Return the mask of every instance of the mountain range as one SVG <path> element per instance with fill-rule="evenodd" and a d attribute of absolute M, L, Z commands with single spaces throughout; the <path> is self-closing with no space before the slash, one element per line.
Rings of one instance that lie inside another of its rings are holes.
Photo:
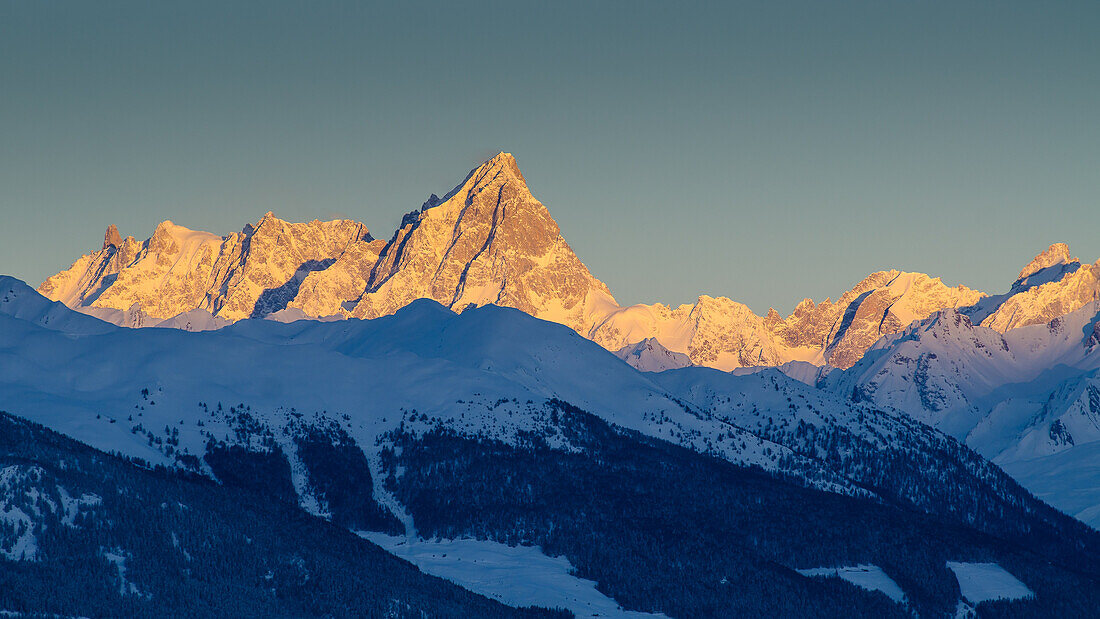
<path fill-rule="evenodd" d="M 532 196 L 513 156 L 501 152 L 440 198 L 433 194 L 385 242 L 354 221 L 287 223 L 270 214 L 225 237 L 164 222 L 142 243 L 109 227 L 100 248 L 34 288 L 0 276 L 0 509 L 0 611 L 79 615 L 239 615 L 244 607 L 270 615 L 475 616 L 1095 616 L 1100 596 L 1100 264 L 1083 264 L 1058 243 L 1027 264 L 1004 294 L 989 295 L 916 272 L 876 271 L 834 301 L 804 300 L 786 319 L 773 310 L 762 317 L 729 298 L 701 296 L 694 305 L 620 305 L 572 251 L 545 207 Z"/>
<path fill-rule="evenodd" d="M 290 224 L 269 213 L 240 232 L 222 236 L 192 230 L 164 221 L 147 240 L 121 239 L 115 226 L 108 228 L 101 248 L 43 282 L 38 289 L 46 297 L 121 325 L 214 328 L 240 319 L 271 316 L 282 319 L 332 317 L 372 318 L 390 314 L 417 298 L 430 298 L 456 311 L 491 304 L 513 307 L 542 319 L 562 323 L 613 352 L 651 337 L 670 351 L 687 355 L 694 364 L 726 370 L 802 361 L 839 368 L 851 367 L 882 336 L 900 332 L 910 324 L 942 309 L 957 308 L 1000 333 L 1019 326 L 1046 322 L 1100 298 L 1100 265 L 1082 265 L 1063 244 L 1054 244 L 1023 269 L 1007 294 L 990 296 L 962 286 L 950 287 L 928 275 L 891 270 L 872 273 L 834 301 L 803 300 L 786 319 L 773 309 L 763 317 L 729 298 L 702 296 L 695 303 L 674 308 L 661 304 L 619 307 L 607 286 L 595 278 L 570 248 L 546 208 L 532 196 L 513 156 L 502 152 L 474 170 L 442 199 L 433 195 L 418 210 L 408 213 L 389 241 L 375 240 L 363 224 L 347 220 Z"/>

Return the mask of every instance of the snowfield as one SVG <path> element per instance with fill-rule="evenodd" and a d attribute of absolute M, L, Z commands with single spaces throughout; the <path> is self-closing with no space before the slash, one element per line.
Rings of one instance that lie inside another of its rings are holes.
<path fill-rule="evenodd" d="M 662 617 L 666 615 L 623 610 L 616 602 L 598 591 L 595 582 L 573 576 L 573 567 L 565 557 L 548 557 L 538 548 L 527 546 L 509 546 L 491 541 L 468 539 L 446 540 L 422 540 L 371 532 L 359 532 L 361 536 L 415 565 L 426 573 L 449 580 L 467 589 L 514 607 L 537 606 L 548 608 L 565 608 L 580 618 L 596 617 L 625 618 Z"/>
<path fill-rule="evenodd" d="M 895 602 L 904 603 L 905 594 L 898 584 L 885 573 L 879 566 L 869 564 L 836 568 L 818 568 L 796 570 L 802 575 L 812 577 L 837 577 L 869 591 L 879 591 Z"/>
<path fill-rule="evenodd" d="M 975 604 L 985 601 L 1004 599 L 1011 600 L 1032 597 L 1033 593 L 1025 584 L 995 563 L 977 563 L 947 562 L 948 567 L 955 573 L 963 598 L 971 604 Z"/>

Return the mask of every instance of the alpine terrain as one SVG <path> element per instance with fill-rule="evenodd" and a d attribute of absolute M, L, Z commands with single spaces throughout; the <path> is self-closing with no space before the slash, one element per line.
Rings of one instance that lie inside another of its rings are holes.
<path fill-rule="evenodd" d="M 378 239 L 355 221 L 289 223 L 270 213 L 224 237 L 163 221 L 144 242 L 108 227 L 101 247 L 35 288 L 13 277 L 0 277 L 0 609 L 15 615 L 108 616 L 970 617 L 1096 617 L 1100 606 L 1100 264 L 1083 264 L 1059 243 L 1028 263 L 1004 294 L 990 295 L 919 273 L 876 271 L 832 301 L 803 300 L 789 316 L 756 314 L 731 298 L 700 296 L 694 304 L 622 306 L 571 250 L 546 207 L 532 196 L 512 154 L 500 153 L 404 218 L 395 233 Z"/>
<path fill-rule="evenodd" d="M 275 315 L 284 319 L 330 317 L 372 318 L 391 314 L 418 298 L 430 298 L 455 311 L 491 304 L 513 307 L 539 318 L 563 324 L 614 352 L 651 338 L 671 352 L 686 354 L 693 364 L 725 369 L 777 365 L 794 360 L 849 368 L 881 335 L 894 333 L 940 309 L 975 306 L 985 295 L 961 286 L 953 288 L 923 274 L 888 271 L 873 273 L 837 299 L 816 303 L 806 298 L 785 320 L 773 310 L 762 318 L 730 298 L 701 296 L 696 303 L 673 308 L 660 304 L 619 307 L 605 284 L 595 278 L 569 247 L 547 209 L 532 196 L 512 154 L 501 153 L 474 170 L 442 199 L 433 194 L 418 210 L 408 213 L 387 243 L 373 238 L 364 225 L 349 221 L 287 223 L 268 213 L 239 232 L 222 237 L 163 221 L 147 241 L 121 240 L 115 226 L 108 227 L 102 247 L 38 286 L 44 296 L 119 325 L 212 328 L 237 320 Z"/>

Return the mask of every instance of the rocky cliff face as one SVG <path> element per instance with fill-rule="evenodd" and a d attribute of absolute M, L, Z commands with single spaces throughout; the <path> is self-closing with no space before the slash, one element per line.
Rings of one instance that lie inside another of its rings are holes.
<path fill-rule="evenodd" d="M 989 297 L 963 286 L 949 287 L 938 278 L 895 270 L 874 272 L 834 301 L 803 300 L 785 319 L 774 310 L 762 317 L 730 298 L 702 296 L 694 303 L 674 308 L 660 304 L 619 307 L 605 284 L 595 278 L 570 248 L 547 209 L 532 196 L 513 156 L 502 152 L 474 170 L 444 198 L 433 196 L 418 210 L 408 214 L 388 241 L 374 240 L 363 224 L 346 220 L 290 224 L 269 213 L 240 232 L 223 236 L 193 231 L 165 220 L 145 242 L 121 237 L 114 225 L 107 229 L 101 249 L 77 260 L 71 268 L 46 280 L 38 291 L 75 308 L 129 326 L 150 326 L 198 309 L 223 322 L 267 315 L 371 318 L 391 314 L 418 298 L 431 298 L 455 311 L 490 304 L 513 307 L 540 318 L 564 324 L 614 352 L 648 339 L 701 365 L 724 369 L 779 365 L 793 361 L 847 368 L 856 363 L 875 342 L 943 309 L 957 308 L 973 322 L 1003 332 L 1022 325 L 1045 323 L 1100 298 L 1100 263 L 1082 266 L 1063 243 L 1054 245 L 1024 268 L 1008 294 Z M 170 324 L 196 324 L 193 313 Z"/>
<path fill-rule="evenodd" d="M 418 298 L 431 298 L 456 311 L 472 306 L 495 304 L 517 308 L 529 314 L 566 325 L 583 333 L 594 315 L 616 306 L 608 288 L 591 274 L 567 244 L 546 208 L 532 196 L 512 154 L 501 153 L 476 169 L 442 200 L 433 195 L 418 212 L 410 213 L 381 254 L 366 287 L 351 311 L 351 316 L 369 318 L 389 314 Z"/>
<path fill-rule="evenodd" d="M 807 298 L 785 321 L 772 321 L 772 330 L 787 347 L 820 347 L 826 361 L 831 365 L 842 368 L 851 367 L 881 336 L 899 332 L 916 320 L 921 320 L 941 309 L 971 306 L 985 295 L 963 286 L 947 287 L 940 279 L 917 273 L 908 273 L 893 270 L 873 273 L 832 303 L 828 300 L 816 306 Z"/>
<path fill-rule="evenodd" d="M 345 305 L 357 298 L 364 290 L 381 251 L 386 246 L 386 242 L 380 239 L 372 240 L 362 239 L 357 242 L 350 243 L 328 268 L 307 272 L 298 289 L 296 296 L 286 306 L 301 309 L 304 315 L 313 317 L 336 316 L 345 317 L 348 313 Z"/>
<path fill-rule="evenodd" d="M 113 224 L 107 230 L 102 248 L 98 251 L 82 256 L 70 268 L 47 279 L 38 289 L 41 294 L 53 300 L 60 301 L 71 307 L 90 305 L 114 280 L 122 269 L 131 264 L 143 246 L 132 237 L 128 237 L 123 241 L 119 240 L 117 229 Z"/>
<path fill-rule="evenodd" d="M 1017 285 L 1024 283 L 1040 273 L 1047 272 L 1053 267 L 1061 267 L 1081 263 L 1078 259 L 1071 256 L 1068 245 L 1064 243 L 1054 243 L 1046 250 L 1038 255 L 1022 269 L 1016 280 Z"/>
<path fill-rule="evenodd" d="M 38 289 L 46 296 L 103 317 L 106 309 L 131 311 L 136 305 L 150 319 L 164 320 L 198 308 L 227 321 L 263 316 L 290 308 L 312 317 L 331 316 L 370 318 L 390 314 L 418 298 L 431 298 L 456 311 L 488 304 L 507 305 L 585 333 L 596 318 L 618 307 L 606 286 L 594 277 L 572 251 L 545 207 L 532 196 L 512 155 L 503 152 L 477 168 L 441 200 L 434 196 L 418 211 L 409 214 L 389 242 L 373 239 L 362 224 L 348 220 L 291 224 L 268 213 L 257 223 L 225 237 L 190 230 L 165 220 L 143 244 L 130 237 L 122 242 L 114 225 L 107 230 L 102 249 L 79 259 L 71 268 L 48 279 Z"/>
<path fill-rule="evenodd" d="M 144 314 L 152 318 L 165 319 L 199 308 L 217 317 L 232 321 L 262 315 L 282 308 L 299 296 L 301 283 L 310 272 L 331 266 L 348 252 L 370 260 L 370 252 L 359 246 L 371 244 L 366 228 L 357 222 L 342 220 L 328 222 L 288 223 L 268 213 L 255 225 L 249 224 L 243 231 L 222 237 L 204 232 L 193 231 L 166 220 L 158 225 L 152 236 L 142 244 L 130 237 L 119 243 L 117 230 L 109 227 L 103 249 L 78 259 L 70 268 L 46 280 L 38 289 L 43 295 L 79 309 L 111 309 L 129 311 L 136 303 Z M 321 303 L 307 292 L 300 304 Z"/>

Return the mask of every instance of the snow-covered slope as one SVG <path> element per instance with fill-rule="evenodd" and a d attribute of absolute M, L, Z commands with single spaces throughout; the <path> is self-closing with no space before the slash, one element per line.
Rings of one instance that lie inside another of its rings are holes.
<path fill-rule="evenodd" d="M 1100 504 L 1100 491 L 1091 491 L 1092 500 L 1082 507 L 1074 490 L 1074 502 L 1064 502 L 1057 476 L 1029 476 L 1028 471 L 1046 467 L 1039 462 L 1062 452 L 1077 450 L 1083 459 L 1075 463 L 1066 455 L 1058 459 L 1081 470 L 1092 470 L 1093 488 L 1100 477 L 1087 444 L 1100 440 L 1100 393 L 1095 382 L 1100 363 L 1100 337 L 1097 333 L 1100 303 L 1094 302 L 1046 324 L 1018 327 L 1002 334 L 990 327 L 976 326 L 961 313 L 949 309 L 912 326 L 897 337 L 880 340 L 851 370 L 830 374 L 823 382 L 823 388 L 856 401 L 865 401 L 902 411 L 957 438 L 1017 476 L 1032 491 L 1076 515 Z M 1088 522 L 1100 526 L 1100 510 L 1092 510 Z"/>
<path fill-rule="evenodd" d="M 859 496 L 888 483 L 867 476 L 863 460 L 880 451 L 898 449 L 894 461 L 903 475 L 925 476 L 910 494 L 891 498 L 933 508 L 928 496 L 950 486 L 930 481 L 977 475 L 999 493 L 1010 493 L 989 466 L 950 446 L 924 426 L 861 406 L 852 405 L 774 371 L 739 377 L 700 367 L 643 374 L 571 330 L 509 308 L 486 306 L 457 314 L 430 300 L 417 300 L 392 315 L 368 321 L 348 320 L 335 322 L 247 320 L 213 332 L 189 333 L 167 329 L 107 329 L 78 339 L 8 316 L 0 316 L 0 381 L 13 411 L 100 448 L 175 466 L 204 454 L 211 441 L 240 442 L 242 415 L 268 429 L 293 459 L 296 421 L 302 416 L 336 421 L 357 444 L 377 450 L 382 437 L 398 428 L 445 426 L 456 432 L 514 442 L 533 434 L 564 450 L 570 440 L 552 425 L 554 403 L 561 400 L 622 427 L 743 465 L 782 473 L 817 488 Z M 838 462 L 829 456 L 827 446 L 839 440 L 851 443 L 856 460 Z M 937 466 L 927 465 L 925 452 L 948 454 Z M 323 503 L 303 490 L 303 502 L 323 512 Z M 49 304 L 31 291 L 20 305 Z"/>
<path fill-rule="evenodd" d="M 957 503 L 955 509 L 974 515 L 974 521 L 996 520 L 996 509 L 971 497 L 971 478 L 977 476 L 986 484 L 1007 489 L 1006 476 L 946 436 L 911 418 L 861 403 L 854 403 L 786 376 L 775 369 L 765 369 L 739 376 L 706 368 L 686 368 L 653 375 L 654 380 L 679 399 L 730 424 L 788 448 L 801 456 L 829 461 L 832 469 L 879 495 L 894 497 L 901 487 L 905 500 L 923 508 L 947 502 Z M 928 454 L 942 454 L 930 460 Z"/>
<path fill-rule="evenodd" d="M 515 607 L 534 605 L 544 608 L 565 608 L 579 619 L 660 619 L 666 615 L 625 611 L 613 600 L 597 590 L 596 583 L 578 578 L 574 569 L 564 557 L 546 557 L 537 547 L 511 546 L 489 541 L 469 539 L 451 540 L 415 540 L 372 532 L 364 536 L 394 554 L 412 563 L 428 574 L 444 578 L 475 592 Z"/>
<path fill-rule="evenodd" d="M 9 276 L 0 276 L 0 314 L 31 323 L 50 329 L 75 335 L 80 334 L 101 334 L 113 331 L 114 327 L 101 320 L 72 311 L 62 303 L 45 298 L 20 280 Z"/>
<path fill-rule="evenodd" d="M 214 330 L 221 328 L 231 323 L 227 320 L 220 317 L 214 316 L 205 310 L 196 308 L 182 313 L 167 320 L 159 322 L 155 326 L 159 328 L 172 328 L 190 332 Z"/>
<path fill-rule="evenodd" d="M 626 346 L 615 352 L 615 355 L 627 362 L 631 366 L 641 371 L 656 372 L 672 369 L 686 367 L 693 365 L 691 359 L 686 354 L 669 351 L 654 338 L 648 338 L 638 343 Z"/>
<path fill-rule="evenodd" d="M 0 613 L 4 617 L 294 617 L 321 616 L 394 617 L 560 617 L 546 611 L 511 609 L 428 575 L 362 538 L 302 511 L 293 504 L 226 478 L 219 484 L 170 471 L 154 470 L 92 448 L 25 420 L 0 411 Z M 260 470 L 251 470 L 248 481 L 265 482 Z"/>
<path fill-rule="evenodd" d="M 439 511 L 407 494 L 428 492 L 433 502 L 477 490 L 476 484 L 441 489 L 415 481 L 424 469 L 403 473 L 419 453 L 428 459 L 440 445 L 457 444 L 470 456 L 483 448 L 504 458 L 478 470 L 492 476 L 499 467 L 535 462 L 539 482 L 581 476 L 611 499 L 619 474 L 630 480 L 644 462 L 630 460 L 640 453 L 663 453 L 669 465 L 697 480 L 721 463 L 727 492 L 798 492 L 831 497 L 824 502 L 852 513 L 886 509 L 895 529 L 922 512 L 933 521 L 1006 538 L 1039 530 L 1052 539 L 1071 522 L 1032 498 L 1002 472 L 947 437 L 904 416 L 849 402 L 770 369 L 740 377 L 708 368 L 684 368 L 644 374 L 567 327 L 494 305 L 454 312 L 431 300 L 416 300 L 391 315 L 371 320 L 307 321 L 243 320 L 214 331 L 188 332 L 176 329 L 86 328 L 86 317 L 23 289 L 0 315 L 0 391 L 4 410 L 43 424 L 99 449 L 229 482 L 235 474 L 338 524 L 347 516 L 349 493 L 357 505 L 381 505 L 390 519 L 381 530 L 415 536 L 420 528 L 450 538 L 473 534 L 439 520 L 471 512 Z M 508 528 L 542 521 L 551 506 L 515 521 L 483 524 L 488 539 L 515 544 Z M 577 537 L 566 540 L 572 564 L 597 575 L 577 554 Z M 444 458 L 439 465 L 452 472 L 475 461 Z M 487 500 L 505 479 L 493 478 L 475 501 Z M 286 489 L 269 467 L 285 458 Z M 47 328 L 38 323 L 42 308 L 56 308 Z M 843 522 L 814 523 L 843 536 Z M 844 553 L 843 561 L 863 560 L 867 546 L 858 553 Z M 609 463 L 620 456 L 634 463 L 623 470 Z M 56 330 L 71 320 L 77 332 Z M 631 488 L 660 493 L 645 483 Z M 226 458 L 244 469 L 226 468 Z"/>
<path fill-rule="evenodd" d="M 557 399 L 594 412 L 613 423 L 740 463 L 772 470 L 812 471 L 808 483 L 845 492 L 862 492 L 820 464 L 792 455 L 790 450 L 683 407 L 649 379 L 609 353 L 561 325 L 537 320 L 517 310 L 489 306 L 456 314 L 430 300 L 417 300 L 391 316 L 369 321 L 352 320 L 332 322 L 248 320 L 213 332 L 189 333 L 168 329 L 116 329 L 101 322 L 100 336 L 73 337 L 1 315 L 0 382 L 10 404 L 8 409 L 100 448 L 167 464 L 178 464 L 180 455 L 203 455 L 209 440 L 232 441 L 241 404 L 250 406 L 250 414 L 280 433 L 296 419 L 293 410 L 323 415 L 356 414 L 347 431 L 359 445 L 376 445 L 379 436 L 398 427 L 428 423 L 416 411 L 431 412 L 432 418 L 458 431 L 513 441 L 524 433 L 543 432 L 549 415 L 546 402 Z M 166 427 L 179 429 L 170 453 L 150 442 Z M 51 304 L 28 289 L 25 306 Z M 54 304 L 80 321 L 93 320 Z M 217 402 L 235 410 L 210 412 Z M 561 437 L 547 436 L 551 444 L 564 444 Z M 11 314 L 26 315 L 27 311 L 14 308 Z M 738 441 L 717 440 L 733 434 Z"/>

